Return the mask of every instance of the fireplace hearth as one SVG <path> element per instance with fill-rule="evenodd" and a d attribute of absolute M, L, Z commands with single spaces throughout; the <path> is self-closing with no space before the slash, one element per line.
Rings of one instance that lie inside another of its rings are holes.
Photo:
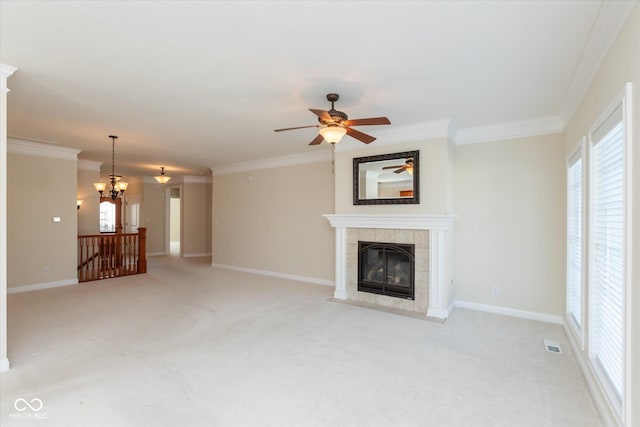
<path fill-rule="evenodd" d="M 404 244 L 376 242 L 358 241 L 358 291 L 371 293 L 412 300 L 414 299 L 415 251 L 415 244 Z"/>

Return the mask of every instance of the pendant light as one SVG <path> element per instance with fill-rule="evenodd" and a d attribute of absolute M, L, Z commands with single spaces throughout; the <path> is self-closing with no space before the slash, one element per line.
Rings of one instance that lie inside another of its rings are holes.
<path fill-rule="evenodd" d="M 172 178 L 169 176 L 165 175 L 164 168 L 165 167 L 161 167 L 161 174 L 157 176 L 154 177 L 158 183 L 159 182 L 161 184 L 165 184 Z"/>

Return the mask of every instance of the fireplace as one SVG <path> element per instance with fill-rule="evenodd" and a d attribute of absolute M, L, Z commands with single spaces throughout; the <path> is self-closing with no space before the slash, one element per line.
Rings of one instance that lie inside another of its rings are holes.
<path fill-rule="evenodd" d="M 391 215 L 363 214 L 328 214 L 324 215 L 335 229 L 336 247 L 335 299 L 375 305 L 400 310 L 423 314 L 433 318 L 447 319 L 453 295 L 453 281 L 450 275 L 450 265 L 453 248 L 454 215 Z M 415 245 L 414 256 L 414 292 L 413 299 L 360 291 L 358 287 L 358 277 L 359 259 L 358 242 L 388 242 L 398 245 Z"/>
<path fill-rule="evenodd" d="M 379 242 L 358 241 L 358 291 L 371 293 L 412 300 L 414 299 L 415 245 L 411 244 L 385 243 Z"/>

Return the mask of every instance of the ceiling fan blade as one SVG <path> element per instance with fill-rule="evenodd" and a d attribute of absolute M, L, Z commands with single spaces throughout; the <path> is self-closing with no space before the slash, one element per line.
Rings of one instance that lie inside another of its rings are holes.
<path fill-rule="evenodd" d="M 376 138 L 372 136 L 366 134 L 349 127 L 345 127 L 348 135 L 366 144 L 373 142 Z"/>
<path fill-rule="evenodd" d="M 404 166 L 398 169 L 399 170 L 394 171 L 395 174 L 399 174 L 405 171 L 407 168 L 408 167 Z"/>
<path fill-rule="evenodd" d="M 402 168 L 406 166 L 403 165 L 397 165 L 393 166 L 389 166 L 381 168 L 384 170 L 385 169 L 389 169 Z"/>
<path fill-rule="evenodd" d="M 324 139 L 322 135 L 320 135 L 316 136 L 309 144 L 310 145 L 317 145 L 321 143 Z"/>
<path fill-rule="evenodd" d="M 308 125 L 310 126 L 305 126 L 293 127 L 289 128 L 275 129 L 274 132 L 286 131 L 291 130 L 307 128 L 316 128 L 320 126 L 318 125 Z"/>
<path fill-rule="evenodd" d="M 387 125 L 392 124 L 387 117 L 376 117 L 374 118 L 368 118 L 349 120 L 342 122 L 346 126 L 353 126 L 374 125 Z"/>
<path fill-rule="evenodd" d="M 327 111 L 314 109 L 309 109 L 309 111 L 310 111 L 322 119 L 329 122 L 333 122 L 333 118 L 331 117 Z"/>

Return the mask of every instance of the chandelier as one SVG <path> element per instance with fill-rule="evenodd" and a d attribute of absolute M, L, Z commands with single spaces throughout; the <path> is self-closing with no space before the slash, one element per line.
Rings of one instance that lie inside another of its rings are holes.
<path fill-rule="evenodd" d="M 123 195 L 129 184 L 125 182 L 119 182 L 122 176 L 115 174 L 115 140 L 119 137 L 114 135 L 108 135 L 112 140 L 112 174 L 109 175 L 109 177 L 111 188 L 109 191 L 108 195 L 112 200 L 116 200 L 118 197 Z M 93 184 L 96 190 L 100 193 L 100 197 L 104 197 L 104 192 L 108 183 L 100 182 Z"/>
<path fill-rule="evenodd" d="M 169 176 L 165 175 L 164 168 L 165 167 L 161 167 L 161 174 L 157 176 L 154 177 L 156 181 L 160 183 L 161 184 L 165 184 L 172 178 Z"/>

